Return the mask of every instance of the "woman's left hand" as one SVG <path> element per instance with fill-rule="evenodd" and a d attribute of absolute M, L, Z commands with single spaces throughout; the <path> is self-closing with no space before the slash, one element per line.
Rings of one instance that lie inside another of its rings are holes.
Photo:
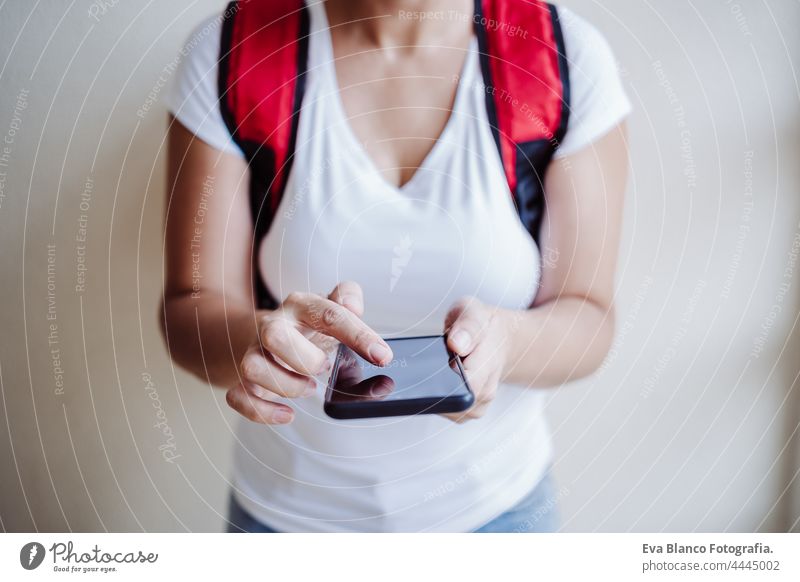
<path fill-rule="evenodd" d="M 487 305 L 472 297 L 466 297 L 455 303 L 450 309 L 445 320 L 445 331 L 447 338 L 447 346 L 462 358 L 462 362 L 466 377 L 475 397 L 475 403 L 465 412 L 444 414 L 443 416 L 460 423 L 483 416 L 494 398 L 500 381 L 504 375 L 511 339 L 510 311 Z"/>

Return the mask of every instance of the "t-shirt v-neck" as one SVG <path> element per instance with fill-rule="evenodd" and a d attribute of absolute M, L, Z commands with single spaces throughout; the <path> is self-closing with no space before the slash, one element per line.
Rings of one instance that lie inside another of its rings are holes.
<path fill-rule="evenodd" d="M 475 86 L 475 76 L 478 63 L 477 52 L 477 37 L 472 34 L 458 80 L 452 107 L 445 125 L 432 146 L 410 178 L 399 186 L 387 180 L 383 173 L 356 135 L 345 109 L 342 99 L 335 64 L 335 58 L 329 24 L 324 3 L 309 4 L 312 17 L 311 43 L 319 43 L 318 49 L 309 51 L 309 68 L 315 68 L 322 84 L 322 93 L 330 97 L 332 124 L 341 129 L 338 135 L 343 141 L 343 147 L 352 154 L 350 161 L 358 166 L 359 172 L 371 174 L 385 189 L 398 193 L 409 193 L 415 191 L 425 183 L 425 176 L 431 171 L 435 171 L 437 161 L 442 155 L 446 155 L 449 144 L 458 143 L 456 135 L 463 123 L 465 94 L 470 88 Z"/>

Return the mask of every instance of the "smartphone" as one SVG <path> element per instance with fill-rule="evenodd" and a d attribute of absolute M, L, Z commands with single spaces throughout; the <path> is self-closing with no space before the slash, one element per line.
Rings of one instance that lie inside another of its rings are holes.
<path fill-rule="evenodd" d="M 328 416 L 338 419 L 350 419 L 394 416 L 461 412 L 469 408 L 474 402 L 474 395 L 467 382 L 459 356 L 447 348 L 444 335 L 386 339 L 393 352 L 393 360 L 385 366 L 375 366 L 341 343 L 338 349 L 325 395 L 324 410 Z"/>

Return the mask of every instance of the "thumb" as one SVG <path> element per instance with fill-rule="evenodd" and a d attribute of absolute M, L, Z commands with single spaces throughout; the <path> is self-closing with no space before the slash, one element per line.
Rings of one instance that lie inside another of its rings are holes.
<path fill-rule="evenodd" d="M 360 318 L 363 314 L 364 308 L 363 291 L 358 283 L 351 281 L 344 281 L 339 283 L 329 295 L 327 298 L 342 305 Z"/>
<path fill-rule="evenodd" d="M 486 310 L 480 301 L 472 297 L 465 297 L 454 304 L 449 311 L 445 320 L 445 329 L 448 347 L 460 356 L 467 356 L 474 347 L 476 339 L 482 334 L 486 325 Z"/>

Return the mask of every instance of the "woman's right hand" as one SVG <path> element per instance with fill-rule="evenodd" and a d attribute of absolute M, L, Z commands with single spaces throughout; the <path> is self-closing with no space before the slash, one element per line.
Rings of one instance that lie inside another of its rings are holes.
<path fill-rule="evenodd" d="M 249 420 L 265 424 L 287 424 L 293 420 L 294 412 L 291 407 L 277 401 L 275 397 L 294 398 L 310 396 L 316 392 L 317 377 L 331 369 L 329 354 L 340 341 L 367 360 L 377 365 L 387 365 L 393 358 L 391 350 L 378 334 L 360 319 L 363 312 L 363 294 L 359 284 L 352 282 L 341 282 L 326 298 L 312 293 L 290 293 L 278 309 L 260 316 L 258 323 L 258 340 L 247 350 L 240 364 L 240 382 L 226 392 L 226 400 L 231 407 Z"/>

